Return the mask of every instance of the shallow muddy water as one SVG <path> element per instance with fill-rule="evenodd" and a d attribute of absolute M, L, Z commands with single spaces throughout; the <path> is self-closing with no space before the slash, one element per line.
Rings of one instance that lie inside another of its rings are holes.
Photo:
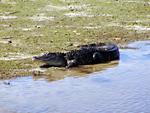
<path fill-rule="evenodd" d="M 150 111 L 150 50 L 150 41 L 138 41 L 140 42 L 130 43 L 126 49 L 120 49 L 121 58 L 118 64 L 111 66 L 107 66 L 100 71 L 94 72 L 81 77 L 77 76 L 66 77 L 62 79 L 51 81 L 43 77 L 38 78 L 38 79 L 30 77 L 21 77 L 16 79 L 0 81 L 0 112 L 20 113 L 149 113 Z"/>

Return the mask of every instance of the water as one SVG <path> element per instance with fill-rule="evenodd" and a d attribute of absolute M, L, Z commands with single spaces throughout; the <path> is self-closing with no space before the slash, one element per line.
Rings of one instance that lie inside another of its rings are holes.
<path fill-rule="evenodd" d="M 31 77 L 24 77 L 11 80 L 0 81 L 0 113 L 61 113 L 150 113 L 150 52 L 150 41 L 141 41 L 129 44 L 130 49 L 124 49 L 120 50 L 121 55 L 121 59 L 117 65 L 109 66 L 102 70 L 97 72 L 91 73 L 81 77 L 76 77 L 74 76 L 62 78 L 58 80 L 50 81 L 46 78 L 42 78 L 35 79 Z M 10 85 L 6 84 L 10 81 Z M 132 47 L 137 49 L 131 49 Z"/>

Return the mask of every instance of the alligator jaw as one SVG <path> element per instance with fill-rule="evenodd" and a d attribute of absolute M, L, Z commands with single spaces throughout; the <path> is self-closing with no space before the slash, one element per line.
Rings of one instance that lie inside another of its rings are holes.
<path fill-rule="evenodd" d="M 38 57 L 34 56 L 32 58 L 33 62 L 34 61 L 38 60 Z"/>
<path fill-rule="evenodd" d="M 46 53 L 38 56 L 35 56 L 31 59 L 34 61 L 39 61 L 45 63 L 45 64 L 41 66 L 39 67 L 45 68 L 54 66 L 52 67 L 65 67 L 67 65 L 67 61 L 64 56 L 64 54 L 58 53 Z"/>
<path fill-rule="evenodd" d="M 53 67 L 48 64 L 44 64 L 39 66 L 41 68 L 46 68 Z"/>

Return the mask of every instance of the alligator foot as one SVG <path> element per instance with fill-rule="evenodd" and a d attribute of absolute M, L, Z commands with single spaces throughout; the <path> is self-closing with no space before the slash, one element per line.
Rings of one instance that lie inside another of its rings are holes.
<path fill-rule="evenodd" d="M 77 66 L 77 62 L 74 58 L 74 60 L 69 60 L 68 59 L 67 64 L 66 68 L 74 67 Z"/>

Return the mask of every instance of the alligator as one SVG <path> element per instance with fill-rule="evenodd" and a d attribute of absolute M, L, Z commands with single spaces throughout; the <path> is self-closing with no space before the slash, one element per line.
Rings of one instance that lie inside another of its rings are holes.
<path fill-rule="evenodd" d="M 79 46 L 79 49 L 72 50 L 68 52 L 64 53 L 57 52 L 53 53 L 52 52 L 41 54 L 43 55 L 35 56 L 34 55 L 33 60 L 40 61 L 45 63 L 44 65 L 40 66 L 41 68 L 52 67 L 67 67 L 65 68 L 75 67 L 81 65 L 97 64 L 100 63 L 106 63 L 113 60 L 119 60 L 120 56 L 119 54 L 119 50 L 117 46 L 117 45 L 109 43 L 100 43 L 96 44 L 95 43 L 91 44 L 83 45 Z"/>

